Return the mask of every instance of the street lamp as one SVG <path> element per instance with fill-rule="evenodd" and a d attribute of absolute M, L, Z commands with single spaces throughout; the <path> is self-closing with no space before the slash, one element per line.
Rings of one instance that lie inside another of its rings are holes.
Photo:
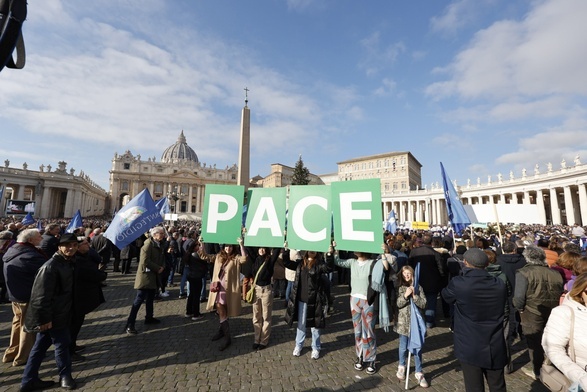
<path fill-rule="evenodd" d="M 182 199 L 186 195 L 183 193 L 178 191 L 178 186 L 174 184 L 172 191 L 167 193 L 167 196 L 169 200 L 173 201 L 170 205 L 171 211 L 172 213 L 176 213 L 176 205 L 178 200 Z"/>

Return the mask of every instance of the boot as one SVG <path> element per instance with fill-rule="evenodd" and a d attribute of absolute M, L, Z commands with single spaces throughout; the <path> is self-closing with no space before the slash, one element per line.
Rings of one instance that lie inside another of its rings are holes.
<path fill-rule="evenodd" d="M 224 337 L 224 338 L 219 348 L 220 352 L 224 350 L 231 344 L 231 340 L 229 326 L 229 321 L 227 320 L 221 323 L 221 325 L 222 330 Z"/>
<path fill-rule="evenodd" d="M 220 339 L 224 336 L 224 331 L 222 325 L 225 323 L 221 323 L 219 328 L 217 332 L 211 339 L 211 341 L 216 341 Z"/>

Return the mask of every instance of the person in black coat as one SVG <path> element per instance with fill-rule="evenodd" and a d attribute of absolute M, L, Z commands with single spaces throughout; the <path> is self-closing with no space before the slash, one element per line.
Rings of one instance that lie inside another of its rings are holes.
<path fill-rule="evenodd" d="M 446 272 L 441 254 L 432 248 L 432 236 L 429 234 L 424 234 L 421 240 L 421 244 L 411 251 L 408 260 L 408 264 L 415 270 L 418 263 L 420 264 L 420 268 L 419 283 L 423 289 L 426 297 L 426 301 L 425 320 L 427 328 L 435 328 L 435 319 L 437 300 L 438 295 L 443 286 L 444 278 Z"/>
<path fill-rule="evenodd" d="M 484 392 L 484 375 L 491 392 L 506 392 L 504 371 L 507 361 L 507 355 L 503 324 L 505 306 L 507 299 L 507 290 L 505 282 L 499 278 L 491 276 L 485 269 L 488 264 L 488 257 L 481 249 L 473 248 L 464 253 L 465 267 L 461 276 L 455 276 L 441 292 L 443 298 L 450 304 L 454 304 L 454 352 L 456 357 L 460 362 L 465 384 L 466 392 Z"/>
<path fill-rule="evenodd" d="M 21 391 L 29 391 L 46 388 L 52 385 L 53 381 L 43 381 L 39 379 L 39 370 L 48 348 L 53 344 L 55 348 L 55 359 L 59 373 L 61 387 L 67 389 L 76 389 L 76 383 L 71 374 L 71 359 L 69 349 L 71 336 L 69 331 L 73 302 L 73 288 L 75 257 L 78 247 L 77 237 L 73 234 L 67 233 L 61 236 L 57 252 L 39 270 L 35 278 L 28 310 L 25 319 L 25 330 L 38 333 L 26 365 L 22 378 Z"/>
<path fill-rule="evenodd" d="M 48 257 L 52 257 L 57 251 L 58 246 L 59 242 L 60 226 L 61 225 L 53 223 L 55 224 L 50 224 L 46 227 L 45 231 L 42 236 L 42 240 L 40 246 L 40 247 L 45 253 Z"/>
<path fill-rule="evenodd" d="M 307 251 L 303 258 L 295 257 L 295 260 L 284 260 L 285 267 L 296 271 L 296 275 L 288 301 L 285 319 L 286 323 L 291 327 L 294 321 L 298 322 L 297 327 L 296 342 L 292 356 L 300 356 L 306 334 L 306 327 L 310 327 L 312 335 L 312 359 L 319 359 L 321 347 L 320 337 L 321 329 L 325 327 L 326 312 L 328 305 L 328 300 L 322 274 L 329 274 L 332 270 L 332 265 L 324 262 L 319 254 L 314 251 Z"/>
<path fill-rule="evenodd" d="M 70 326 L 71 341 L 70 346 L 70 353 L 73 361 L 85 359 L 75 352 L 83 351 L 83 347 L 77 345 L 77 338 L 85 319 L 85 315 L 93 311 L 101 304 L 105 302 L 101 284 L 107 277 L 107 273 L 98 269 L 99 262 L 96 262 L 96 258 L 100 261 L 100 256 L 91 248 L 88 239 L 84 237 L 79 237 L 78 251 L 76 255 L 76 260 L 74 274 L 74 298 L 72 312 L 72 320 Z"/>
<path fill-rule="evenodd" d="M 187 280 L 190 288 L 186 304 L 186 311 L 185 316 L 190 317 L 194 321 L 201 320 L 203 316 L 200 311 L 200 297 L 204 280 L 208 271 L 208 264 L 214 262 L 216 255 L 207 255 L 203 250 L 203 244 L 199 241 L 194 241 L 192 246 L 190 246 L 191 250 L 190 254 L 184 258 L 185 262 L 185 266 L 184 267 L 187 274 Z"/>

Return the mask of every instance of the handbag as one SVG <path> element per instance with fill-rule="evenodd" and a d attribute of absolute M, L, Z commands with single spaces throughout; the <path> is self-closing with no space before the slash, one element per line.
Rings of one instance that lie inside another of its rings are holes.
<path fill-rule="evenodd" d="M 250 304 L 254 303 L 256 299 L 255 292 L 257 277 L 258 277 L 260 272 L 263 268 L 265 264 L 265 262 L 263 262 L 256 274 L 253 282 L 250 289 L 247 292 L 245 298 L 246 302 Z"/>
<path fill-rule="evenodd" d="M 211 283 L 210 288 L 210 292 L 215 293 L 216 293 L 220 291 L 220 281 L 215 281 Z"/>
<path fill-rule="evenodd" d="M 568 391 L 572 384 L 572 383 L 561 371 L 556 368 L 547 357 L 541 367 L 540 376 L 540 380 L 551 392 L 564 392 Z M 569 356 L 575 363 L 575 353 L 573 345 L 574 329 L 574 311 L 571 307 L 571 326 L 569 344 Z"/>

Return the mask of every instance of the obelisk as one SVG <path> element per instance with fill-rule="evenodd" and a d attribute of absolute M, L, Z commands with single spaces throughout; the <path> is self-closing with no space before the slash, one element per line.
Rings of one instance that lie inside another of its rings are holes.
<path fill-rule="evenodd" d="M 250 174 L 250 111 L 248 107 L 248 93 L 249 89 L 245 87 L 245 105 L 242 110 L 241 125 L 241 131 L 239 147 L 238 176 L 237 181 L 237 185 L 244 185 L 245 191 L 249 188 Z"/>

